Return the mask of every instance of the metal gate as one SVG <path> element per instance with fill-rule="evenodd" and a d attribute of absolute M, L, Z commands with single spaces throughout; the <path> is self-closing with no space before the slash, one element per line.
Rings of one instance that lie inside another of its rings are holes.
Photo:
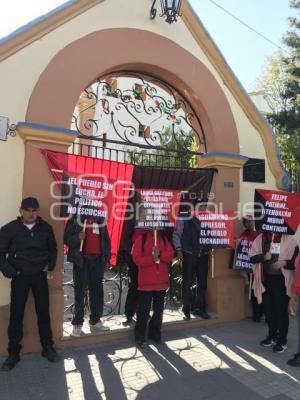
<path fill-rule="evenodd" d="M 74 154 L 122 162 L 129 162 L 136 165 L 172 168 L 195 168 L 198 164 L 198 159 L 206 150 L 206 142 L 202 125 L 192 106 L 182 93 L 162 79 L 148 74 L 131 71 L 116 71 L 100 77 L 86 88 L 80 96 L 73 115 L 71 128 L 79 133 L 78 138 L 68 151 Z M 105 314 L 120 313 L 122 293 L 128 281 L 123 265 L 118 267 L 118 273 L 112 277 L 104 279 L 104 289 L 106 300 Z M 171 288 L 180 285 L 180 276 L 174 276 Z M 73 282 L 65 282 L 67 297 L 70 292 L 70 288 Z M 72 301 L 67 304 L 65 310 L 66 314 L 72 309 Z M 171 289 L 168 297 L 170 301 L 174 298 L 174 293 Z M 112 286 L 118 289 L 110 292 Z"/>
<path fill-rule="evenodd" d="M 179 91 L 166 82 L 156 77 L 147 74 L 130 71 L 116 71 L 100 77 L 83 91 L 76 106 L 72 120 L 72 129 L 77 130 L 79 134 L 77 142 L 72 146 L 71 152 L 78 154 L 141 165 L 173 167 L 197 167 L 197 158 L 206 152 L 206 142 L 202 125 L 192 106 Z"/>

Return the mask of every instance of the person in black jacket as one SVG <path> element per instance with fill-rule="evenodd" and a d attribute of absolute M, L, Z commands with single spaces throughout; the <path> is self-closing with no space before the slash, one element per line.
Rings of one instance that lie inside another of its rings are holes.
<path fill-rule="evenodd" d="M 102 324 L 101 319 L 103 312 L 104 295 L 103 294 L 103 275 L 105 267 L 108 265 L 110 258 L 110 239 L 103 219 L 93 220 L 86 219 L 85 221 L 76 215 L 67 222 L 64 235 L 64 242 L 69 248 L 67 258 L 69 262 L 73 263 L 73 273 L 75 304 L 75 311 L 72 323 L 73 327 L 72 336 L 82 336 L 82 327 L 84 320 L 84 297 L 87 287 L 89 291 L 89 302 L 91 311 L 89 321 L 91 332 L 95 333 L 102 330 L 108 330 L 109 328 Z M 81 250 L 81 241 L 83 245 Z"/>
<path fill-rule="evenodd" d="M 182 261 L 182 301 L 183 305 L 182 309 L 185 319 L 189 320 L 191 317 L 191 311 L 195 316 L 199 316 L 204 319 L 210 319 L 210 315 L 206 312 L 206 297 L 208 270 L 209 248 L 207 245 L 200 245 L 199 236 L 200 228 L 200 224 L 198 220 L 195 216 L 189 216 L 191 217 L 185 220 L 181 219 L 178 220 L 176 229 L 174 230 L 172 239 L 177 258 Z M 206 210 L 207 204 L 207 199 L 199 199 L 194 207 L 199 211 L 203 211 Z M 193 277 L 195 271 L 197 280 L 196 287 L 196 297 L 194 303 L 196 304 L 192 304 L 193 296 L 192 291 Z"/>
<path fill-rule="evenodd" d="M 0 269 L 4 276 L 11 279 L 11 293 L 10 320 L 8 330 L 8 336 L 9 340 L 8 347 L 8 357 L 4 362 L 2 366 L 2 370 L 11 370 L 20 360 L 21 341 L 23 336 L 23 320 L 25 307 L 30 289 L 33 293 L 38 322 L 40 341 L 43 348 L 42 352 L 42 356 L 47 358 L 51 362 L 55 362 L 60 359 L 53 346 L 52 334 L 50 322 L 49 305 L 49 294 L 47 276 L 47 272 L 53 270 L 56 264 L 57 252 L 56 242 L 52 228 L 48 223 L 38 216 L 39 206 L 38 200 L 32 197 L 29 197 L 22 200 L 20 211 L 21 216 L 1 228 L 0 235 Z"/>

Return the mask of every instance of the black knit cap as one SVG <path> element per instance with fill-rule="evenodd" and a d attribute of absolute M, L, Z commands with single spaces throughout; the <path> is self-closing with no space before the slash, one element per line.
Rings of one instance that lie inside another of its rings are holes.
<path fill-rule="evenodd" d="M 37 209 L 39 208 L 39 204 L 37 199 L 33 197 L 26 197 L 28 198 L 24 198 L 21 203 L 21 209 L 33 208 Z"/>

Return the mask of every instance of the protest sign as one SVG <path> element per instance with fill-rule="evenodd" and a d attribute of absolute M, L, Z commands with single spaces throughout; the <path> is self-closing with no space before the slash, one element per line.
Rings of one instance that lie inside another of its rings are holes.
<path fill-rule="evenodd" d="M 260 234 L 260 232 L 252 230 L 248 231 L 247 229 L 240 237 L 237 242 L 234 258 L 233 263 L 233 269 L 241 269 L 252 270 L 254 266 L 250 261 L 249 251 L 255 238 Z"/>
<path fill-rule="evenodd" d="M 200 245 L 205 245 L 213 248 L 222 247 L 235 247 L 234 233 L 235 217 L 235 212 L 230 212 L 218 213 L 206 211 L 198 211 L 194 213 L 199 223 L 198 230 L 199 228 L 199 239 Z"/>
<path fill-rule="evenodd" d="M 255 189 L 255 226 L 256 230 L 278 234 L 285 234 L 294 235 L 297 230 L 300 220 L 300 194 L 273 190 Z"/>
<path fill-rule="evenodd" d="M 181 192 L 177 190 L 149 189 L 137 189 L 136 189 L 139 199 L 139 203 L 145 210 L 143 218 L 138 220 L 138 227 L 141 228 L 155 229 L 174 228 L 178 217 L 180 202 L 180 198 Z"/>

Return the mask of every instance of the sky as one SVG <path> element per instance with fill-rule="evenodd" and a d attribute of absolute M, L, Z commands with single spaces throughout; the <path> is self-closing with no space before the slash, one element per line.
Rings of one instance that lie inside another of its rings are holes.
<path fill-rule="evenodd" d="M 266 62 L 268 57 L 274 55 L 279 49 L 235 20 L 213 4 L 210 0 L 190 0 L 190 2 L 206 29 L 214 40 L 233 71 L 248 92 L 255 88 L 256 80 L 260 76 L 262 69 Z M 213 0 L 218 4 L 279 46 L 283 47 L 282 41 L 282 37 L 289 28 L 288 17 L 295 16 L 295 12 L 289 6 L 289 0 Z"/>
<path fill-rule="evenodd" d="M 218 4 L 266 37 L 280 46 L 282 46 L 281 40 L 283 35 L 289 28 L 287 18 L 295 14 L 290 8 L 287 0 L 189 0 L 200 19 L 220 50 L 233 71 L 247 91 L 254 90 L 257 78 L 259 77 L 268 57 L 275 54 L 278 48 L 250 30 L 218 8 L 213 2 Z M 1 8 L 0 17 L 0 39 L 25 24 L 65 2 L 64 0 L 10 0 Z"/>

